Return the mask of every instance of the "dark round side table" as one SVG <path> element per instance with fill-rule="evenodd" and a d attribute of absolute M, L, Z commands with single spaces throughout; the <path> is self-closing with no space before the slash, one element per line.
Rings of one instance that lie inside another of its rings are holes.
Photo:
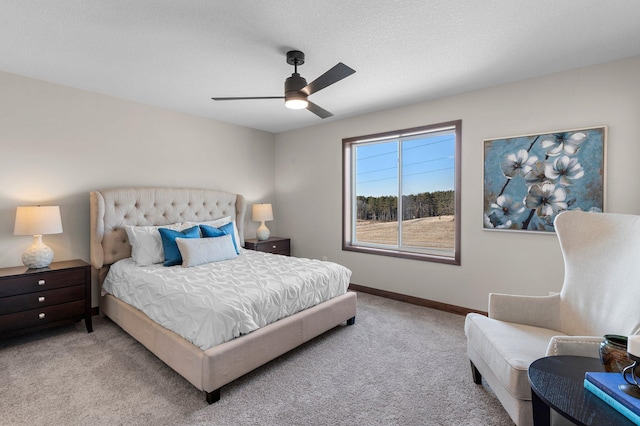
<path fill-rule="evenodd" d="M 578 425 L 601 426 L 613 426 L 634 425 L 631 421 L 599 398 L 584 388 L 584 379 L 586 371 L 597 372 L 604 371 L 599 359 L 594 358 L 571 356 L 551 356 L 536 360 L 530 366 L 528 372 L 529 380 L 532 392 L 534 426 L 545 426 L 550 425 L 550 408 Z"/>

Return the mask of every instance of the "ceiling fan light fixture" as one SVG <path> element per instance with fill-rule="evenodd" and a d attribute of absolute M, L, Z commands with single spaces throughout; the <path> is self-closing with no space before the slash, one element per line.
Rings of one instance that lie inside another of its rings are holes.
<path fill-rule="evenodd" d="M 305 98 L 301 97 L 299 98 L 291 98 L 286 100 L 285 102 L 285 106 L 290 109 L 303 109 L 307 108 L 308 104 L 308 102 Z"/>
<path fill-rule="evenodd" d="M 285 106 L 290 109 L 302 109 L 307 108 L 308 104 L 307 97 L 308 95 L 301 90 L 307 85 L 307 81 L 296 72 L 294 72 L 285 82 Z"/>

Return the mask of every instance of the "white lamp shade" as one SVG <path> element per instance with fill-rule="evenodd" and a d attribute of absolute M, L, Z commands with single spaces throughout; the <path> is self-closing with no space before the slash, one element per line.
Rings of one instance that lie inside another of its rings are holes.
<path fill-rule="evenodd" d="M 273 216 L 272 205 L 269 203 L 262 204 L 254 204 L 252 208 L 252 219 L 255 221 L 269 221 L 273 220 Z"/>
<path fill-rule="evenodd" d="M 17 207 L 14 231 L 14 235 L 37 235 L 58 234 L 63 232 L 59 206 L 25 206 L 21 207 Z"/>

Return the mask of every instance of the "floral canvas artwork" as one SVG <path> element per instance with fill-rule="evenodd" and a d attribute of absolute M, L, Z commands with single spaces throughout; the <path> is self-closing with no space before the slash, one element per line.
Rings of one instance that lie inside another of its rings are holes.
<path fill-rule="evenodd" d="M 602 212 L 604 207 L 605 148 L 606 126 L 583 129 L 487 140 L 484 141 L 484 229 L 520 231 L 555 232 L 553 221 L 558 214 L 566 210 L 577 210 Z"/>

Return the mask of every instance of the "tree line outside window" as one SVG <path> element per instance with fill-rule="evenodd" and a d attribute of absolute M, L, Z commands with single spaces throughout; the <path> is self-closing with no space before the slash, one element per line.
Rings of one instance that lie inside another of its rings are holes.
<path fill-rule="evenodd" d="M 444 191 L 426 192 L 415 195 L 406 195 L 402 197 L 402 216 L 403 220 L 431 217 L 437 217 L 455 214 L 455 192 L 451 190 Z M 377 197 L 371 196 L 357 196 L 357 220 L 389 222 L 398 220 L 398 196 L 381 196 Z"/>

